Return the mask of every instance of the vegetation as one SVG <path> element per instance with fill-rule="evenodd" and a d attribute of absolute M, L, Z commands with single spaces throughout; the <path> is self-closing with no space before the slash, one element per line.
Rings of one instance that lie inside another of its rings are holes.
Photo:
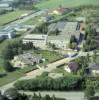
<path fill-rule="evenodd" d="M 77 47 L 77 40 L 73 34 L 70 39 L 69 46 L 68 44 L 69 48 L 74 49 L 78 48 Z"/>
<path fill-rule="evenodd" d="M 81 90 L 82 88 L 83 79 L 80 77 L 75 76 L 71 77 L 67 76 L 69 77 L 65 77 L 54 79 L 53 79 L 49 77 L 38 78 L 34 79 L 26 80 L 22 80 L 15 83 L 15 87 L 20 90 L 28 90 L 32 91 L 43 90 L 66 90 L 64 91 L 73 90 Z"/>
<path fill-rule="evenodd" d="M 14 69 L 12 65 L 11 65 L 9 61 L 2 59 L 1 60 L 0 66 L 4 68 L 3 69 L 7 72 L 11 72 L 15 70 Z"/>
<path fill-rule="evenodd" d="M 94 29 L 90 26 L 88 27 L 87 27 L 85 36 L 85 40 L 86 40 L 84 44 L 83 45 L 83 50 L 85 51 L 89 51 L 97 49 L 99 49 L 99 46 L 96 42 L 94 38 L 95 36 L 96 38 L 96 34 L 95 29 Z"/>
<path fill-rule="evenodd" d="M 90 60 L 89 53 L 86 57 L 82 56 L 77 58 L 74 60 L 73 61 L 79 64 L 79 67 L 80 65 L 78 72 L 77 70 L 77 74 L 81 76 L 85 76 L 89 74 L 88 63 L 89 65 Z"/>
<path fill-rule="evenodd" d="M 32 32 L 34 33 L 38 33 L 47 34 L 48 30 L 47 23 L 43 23 L 41 24 L 35 28 L 36 29 Z"/>
<path fill-rule="evenodd" d="M 95 95 L 95 91 L 93 87 L 91 86 L 89 87 L 87 87 L 85 91 L 85 98 L 87 98 L 87 100 L 92 100 L 91 97 L 93 97 Z"/>
<path fill-rule="evenodd" d="M 26 10 L 16 10 L 2 15 L 0 15 L 0 26 L 7 24 L 21 17 L 22 14 L 27 13 L 29 12 Z"/>
<path fill-rule="evenodd" d="M 57 0 L 59 1 L 55 0 L 45 0 L 47 1 L 42 1 L 42 2 L 36 5 L 36 7 L 41 9 L 48 8 L 55 8 L 59 6 L 60 5 L 67 7 L 75 7 L 83 5 L 98 5 L 99 0 L 98 2 L 98 0 Z"/>
<path fill-rule="evenodd" d="M 13 40 L 8 40 L 8 43 L 7 41 L 2 44 L 1 47 L 3 44 L 3 46 L 0 53 L 2 59 L 10 60 L 13 59 L 14 56 L 20 54 L 22 54 L 24 50 L 28 50 L 33 49 L 35 48 L 31 42 L 26 44 L 23 44 L 21 40 L 19 39 L 11 39 Z"/>
<path fill-rule="evenodd" d="M 27 67 L 23 69 L 18 69 L 12 72 L 5 72 L 5 70 L 3 71 L 0 70 L 1 75 L 0 73 L 1 76 L 0 77 L 0 86 L 2 86 L 12 82 L 15 81 L 21 77 L 26 75 L 26 73 L 32 71 L 36 69 L 34 66 L 31 66 Z"/>
<path fill-rule="evenodd" d="M 20 93 L 14 88 L 10 88 L 7 90 L 2 94 L 0 92 L 0 100 L 67 100 L 62 98 L 57 98 L 53 95 L 51 98 L 49 95 L 45 95 L 43 98 L 39 92 L 39 94 L 38 96 L 35 92 L 33 95 L 28 95 Z"/>

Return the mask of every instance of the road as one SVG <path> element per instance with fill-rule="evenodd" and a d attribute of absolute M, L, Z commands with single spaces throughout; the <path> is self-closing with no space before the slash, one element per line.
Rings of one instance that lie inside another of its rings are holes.
<path fill-rule="evenodd" d="M 20 93 L 24 93 L 28 95 L 33 95 L 35 92 L 38 96 L 40 92 L 40 94 L 44 97 L 44 96 L 48 94 L 48 95 L 52 97 L 54 93 L 55 97 L 61 98 L 65 98 L 67 100 L 85 100 L 84 97 L 84 92 L 77 91 L 79 92 L 75 91 L 71 92 L 67 91 L 69 92 L 65 91 L 62 92 L 58 91 L 42 91 L 32 92 L 28 92 L 30 91 L 24 92 L 20 91 Z M 97 96 L 99 96 L 99 93 L 94 94 Z"/>
<path fill-rule="evenodd" d="M 53 63 L 49 63 L 46 68 L 38 69 L 35 70 L 28 73 L 27 74 L 26 76 L 22 77 L 15 81 L 1 87 L 0 86 L 0 90 L 4 91 L 9 88 L 14 86 L 12 85 L 19 80 L 26 79 L 37 78 L 35 77 L 39 76 L 44 72 L 50 72 L 55 69 L 56 69 L 56 67 L 62 64 L 67 63 L 71 60 L 72 60 L 80 56 L 86 56 L 87 54 L 88 53 L 83 52 L 79 52 L 78 56 L 71 58 L 70 57 L 62 59 Z M 94 53 L 90 52 L 89 54 L 91 55 Z"/>
<path fill-rule="evenodd" d="M 21 19 L 19 19 L 4 26 L 2 27 L 5 29 L 9 28 L 10 27 L 11 27 L 16 24 L 20 24 L 24 23 L 24 22 L 29 20 L 30 19 L 40 15 L 46 12 L 44 11 L 46 10 L 40 10 L 42 11 L 35 12 L 32 14 L 25 17 Z"/>
<path fill-rule="evenodd" d="M 57 91 L 53 91 L 47 92 L 49 91 L 45 91 L 41 92 L 43 91 L 36 92 L 31 92 L 27 91 L 29 92 L 24 92 L 20 91 L 20 93 L 24 93 L 28 95 L 33 95 L 35 93 L 38 95 L 39 95 L 39 92 L 43 97 L 47 94 L 50 95 L 52 97 L 54 93 L 55 97 L 61 98 L 65 98 L 67 100 L 84 100 L 84 93 L 82 92 L 63 92 Z"/>
<path fill-rule="evenodd" d="M 23 18 L 21 19 L 19 19 L 9 24 L 16 24 L 14 23 L 20 24 L 30 19 L 40 15 L 46 12 L 43 10 L 36 12 Z"/>
<path fill-rule="evenodd" d="M 68 63 L 71 59 L 67 58 L 63 58 L 65 59 L 62 59 L 53 63 L 51 63 L 47 65 L 49 67 L 41 69 L 37 69 L 33 71 L 32 71 L 29 73 L 27 73 L 27 76 L 22 77 L 17 80 L 13 82 L 8 84 L 1 87 L 0 86 L 0 90 L 4 91 L 3 92 L 7 89 L 13 87 L 14 83 L 18 81 L 19 80 L 27 79 L 36 78 L 36 77 L 41 75 L 42 73 L 48 71 L 46 72 L 50 72 L 55 69 L 56 69 L 57 66 L 64 63 Z"/>

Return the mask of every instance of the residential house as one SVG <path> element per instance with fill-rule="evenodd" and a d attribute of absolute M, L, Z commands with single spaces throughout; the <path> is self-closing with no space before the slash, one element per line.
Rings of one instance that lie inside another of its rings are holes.
<path fill-rule="evenodd" d="M 99 74 L 99 64 L 91 63 L 93 64 L 89 64 L 89 67 L 90 71 L 93 75 L 98 74 Z"/>
<path fill-rule="evenodd" d="M 71 11 L 69 8 L 60 7 L 58 8 L 48 10 L 48 14 L 51 15 L 55 14 L 56 15 L 62 15 L 67 13 Z"/>
<path fill-rule="evenodd" d="M 39 64 L 42 60 L 42 56 L 40 55 L 35 54 L 31 53 L 24 53 L 26 54 L 22 54 L 14 57 L 13 64 L 14 62 L 15 67 L 19 67 L 22 68 L 29 65 Z"/>
<path fill-rule="evenodd" d="M 69 62 L 69 64 L 65 66 L 65 70 L 70 73 L 73 72 L 77 72 L 77 71 L 79 68 L 79 64 L 75 62 Z"/>

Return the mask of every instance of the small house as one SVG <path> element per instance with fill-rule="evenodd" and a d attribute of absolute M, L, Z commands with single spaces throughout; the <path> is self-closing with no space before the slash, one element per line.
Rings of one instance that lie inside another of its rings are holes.
<path fill-rule="evenodd" d="M 24 68 L 26 66 L 31 65 L 29 66 L 33 65 L 38 64 L 42 61 L 42 56 L 40 55 L 35 54 L 31 53 L 27 53 L 23 54 L 20 55 L 16 56 L 15 55 L 13 62 L 16 68 L 17 67 Z"/>
<path fill-rule="evenodd" d="M 89 68 L 91 73 L 95 75 L 95 74 L 99 74 L 99 64 L 92 63 L 94 64 L 89 64 Z"/>
<path fill-rule="evenodd" d="M 77 72 L 77 71 L 79 68 L 79 64 L 75 62 L 69 62 L 69 63 L 66 67 L 65 65 L 65 70 L 70 73 L 73 72 Z"/>

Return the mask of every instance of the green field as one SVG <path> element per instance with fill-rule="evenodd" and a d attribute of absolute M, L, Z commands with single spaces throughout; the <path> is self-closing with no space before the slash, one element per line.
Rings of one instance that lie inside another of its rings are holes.
<path fill-rule="evenodd" d="M 21 77 L 26 75 L 26 72 L 30 71 L 35 68 L 33 67 L 25 67 L 27 68 L 16 70 L 17 71 L 7 73 L 7 75 L 1 78 L 0 79 L 0 86 L 2 86 L 11 82 L 15 81 Z"/>
<path fill-rule="evenodd" d="M 32 18 L 24 22 L 24 24 L 29 25 L 34 25 L 37 24 L 35 25 L 42 23 L 42 21 L 40 21 L 41 17 L 42 16 L 38 16 L 33 18 Z"/>
<path fill-rule="evenodd" d="M 99 0 L 45 0 L 47 1 L 42 1 L 42 2 L 36 5 L 36 7 L 41 8 L 39 9 L 48 8 L 54 8 L 59 6 L 60 5 L 67 7 L 74 7 L 82 5 L 99 5 Z"/>
<path fill-rule="evenodd" d="M 6 14 L 0 15 L 0 26 L 4 25 L 5 24 L 18 18 L 23 14 L 28 12 L 30 11 L 22 10 L 15 10 L 17 11 L 10 12 Z"/>

